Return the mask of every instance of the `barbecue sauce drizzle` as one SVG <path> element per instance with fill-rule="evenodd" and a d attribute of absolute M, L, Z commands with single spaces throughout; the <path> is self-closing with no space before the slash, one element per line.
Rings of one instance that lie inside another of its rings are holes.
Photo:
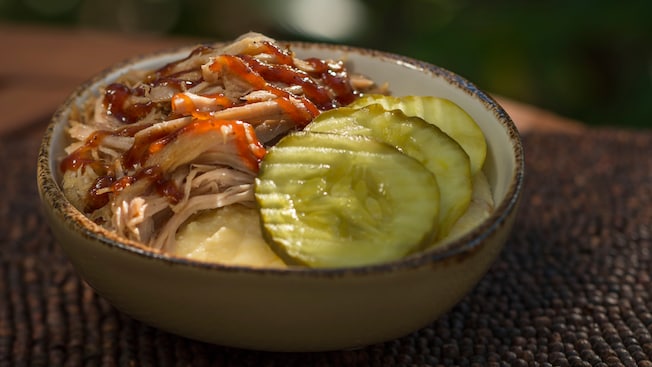
<path fill-rule="evenodd" d="M 110 164 L 94 157 L 96 150 L 106 136 L 132 136 L 148 126 L 130 126 L 160 106 L 151 101 L 129 104 L 129 98 L 146 96 L 148 88 L 164 85 L 181 93 L 203 81 L 200 77 L 194 80 L 182 79 L 190 75 L 197 74 L 200 68 L 172 72 L 176 66 L 196 55 L 202 55 L 214 50 L 208 46 L 199 46 L 184 59 L 169 63 L 146 76 L 142 85 L 133 88 L 121 83 L 113 83 L 107 86 L 103 98 L 103 104 L 108 114 L 125 124 L 123 128 L 113 131 L 97 131 L 90 135 L 83 145 L 62 160 L 60 170 L 65 171 L 91 168 L 99 176 L 87 192 L 87 205 L 83 210 L 90 213 L 109 203 L 109 193 L 117 193 L 139 180 L 148 179 L 158 194 L 177 204 L 184 195 L 158 166 L 138 168 L 134 174 L 118 178 Z M 208 68 L 227 67 L 229 72 L 237 75 L 255 88 L 269 91 L 277 97 L 276 101 L 286 114 L 292 118 L 298 128 L 302 128 L 322 111 L 349 104 L 357 97 L 357 93 L 349 83 L 348 73 L 342 62 L 335 62 L 312 58 L 303 60 L 313 69 L 306 72 L 297 68 L 292 52 L 288 49 L 282 49 L 269 42 L 263 42 L 262 52 L 272 56 L 275 63 L 264 62 L 249 55 L 219 55 L 220 63 L 212 62 Z M 122 164 L 127 170 L 136 168 L 146 160 L 148 149 L 153 144 L 165 145 L 174 140 L 175 133 L 168 135 L 164 134 L 154 135 L 141 139 L 122 155 Z M 304 96 L 293 95 L 281 88 L 290 85 L 299 85 L 302 89 Z M 264 154 L 262 145 L 255 153 L 254 161 L 249 163 L 257 165 Z M 224 96 L 212 95 L 221 100 L 225 109 L 238 103 L 228 104 Z M 240 135 L 244 134 L 242 126 L 234 125 Z M 243 124 L 241 121 L 222 121 L 221 123 Z M 242 156 L 246 149 L 241 145 L 237 150 Z M 305 109 L 299 108 L 292 100 L 298 100 Z M 193 114 L 196 120 L 199 114 Z M 240 145 L 247 143 L 244 139 Z"/>

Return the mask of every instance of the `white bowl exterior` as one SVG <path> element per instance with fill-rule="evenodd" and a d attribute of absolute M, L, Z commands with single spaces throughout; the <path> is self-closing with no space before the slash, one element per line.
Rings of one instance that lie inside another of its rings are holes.
<path fill-rule="evenodd" d="M 433 95 L 451 99 L 467 111 L 479 124 L 486 136 L 489 150 L 485 170 L 493 189 L 496 203 L 507 209 L 496 223 L 468 244 L 473 249 L 460 256 L 432 264 L 425 262 L 413 266 L 401 264 L 380 269 L 309 273 L 302 269 L 285 271 L 244 269 L 202 265 L 186 261 L 172 261 L 164 256 L 154 256 L 146 251 L 132 249 L 81 231 L 72 221 L 59 213 L 60 206 L 48 200 L 55 188 L 40 188 L 55 238 L 65 251 L 78 272 L 97 292 L 126 314 L 162 329 L 188 337 L 229 346 L 278 351 L 315 351 L 357 347 L 400 337 L 429 323 L 448 310 L 475 285 L 499 253 L 512 226 L 516 202 L 505 203 L 505 196 L 521 178 L 515 172 L 522 170 L 522 160 L 514 158 L 514 149 L 520 151 L 520 142 L 511 140 L 515 130 L 497 121 L 499 113 L 486 104 L 492 101 L 456 87 L 447 79 L 404 61 L 350 50 L 341 51 L 305 46 L 306 50 L 294 47 L 299 56 L 342 57 L 356 70 L 380 82 L 388 82 L 394 95 Z M 52 128 L 49 155 L 61 158 L 66 143 L 63 132 L 68 116 L 64 110 Z M 132 67 L 150 69 L 186 55 L 186 50 L 135 63 Z M 77 99 L 79 103 L 125 70 L 112 72 L 91 85 L 90 91 L 81 93 Z M 51 160 L 49 168 L 59 179 L 55 160 Z M 103 230 L 87 220 L 88 226 Z M 74 210 L 69 205 L 63 212 Z M 40 171 L 39 180 L 44 180 Z"/>
<path fill-rule="evenodd" d="M 463 297 L 484 273 L 500 250 L 509 228 L 497 231 L 491 239 L 492 245 L 485 246 L 464 262 L 452 262 L 442 266 L 424 267 L 380 274 L 313 277 L 272 272 L 262 273 L 231 271 L 220 272 L 138 256 L 110 246 L 90 243 L 86 237 L 63 227 L 62 222 L 54 220 L 53 231 L 80 275 L 100 294 L 121 311 L 143 322 L 186 337 L 228 346 L 275 351 L 313 351 L 352 348 L 388 340 L 405 335 L 424 326 L 448 310 Z"/>

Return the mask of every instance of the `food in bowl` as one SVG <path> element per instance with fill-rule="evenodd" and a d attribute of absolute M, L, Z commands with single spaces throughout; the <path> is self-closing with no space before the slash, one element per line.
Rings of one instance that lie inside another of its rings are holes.
<path fill-rule="evenodd" d="M 70 202 L 97 223 L 130 240 L 140 242 L 154 250 L 198 260 L 251 266 L 280 267 L 299 264 L 317 267 L 353 266 L 394 260 L 435 244 L 450 241 L 489 215 L 494 204 L 482 169 L 487 147 L 481 130 L 465 111 L 449 100 L 432 97 L 387 97 L 388 87 L 349 70 L 344 60 L 296 57 L 292 51 L 270 38 L 252 32 L 223 47 L 200 46 L 186 56 L 156 69 L 126 73 L 103 88 L 100 94 L 70 116 L 68 133 L 73 141 L 66 149 L 68 155 L 60 162 L 63 189 Z"/>
<path fill-rule="evenodd" d="M 78 87 L 57 110 L 45 132 L 39 154 L 37 178 L 45 216 L 50 225 L 54 238 L 70 260 L 76 271 L 97 293 L 126 315 L 168 332 L 203 341 L 222 345 L 272 351 L 319 351 L 359 347 L 400 337 L 425 326 L 445 313 L 473 288 L 493 263 L 507 240 L 515 219 L 523 183 L 524 167 L 523 150 L 516 127 L 500 105 L 469 81 L 443 68 L 404 56 L 340 45 L 291 42 L 292 50 L 300 57 L 343 60 L 354 70 L 363 71 L 372 80 L 387 82 L 395 96 L 413 95 L 436 96 L 452 101 L 472 117 L 485 136 L 487 145 L 486 156 L 482 171 L 487 180 L 494 206 L 488 216 L 461 235 L 438 245 L 393 261 L 353 267 L 313 268 L 304 266 L 272 267 L 234 266 L 215 262 L 199 261 L 160 251 L 121 236 L 94 221 L 73 206 L 63 191 L 60 164 L 70 140 L 68 133 L 71 118 L 102 93 L 103 88 L 134 70 L 154 70 L 185 57 L 192 51 L 188 47 L 139 57 L 114 66 Z"/>

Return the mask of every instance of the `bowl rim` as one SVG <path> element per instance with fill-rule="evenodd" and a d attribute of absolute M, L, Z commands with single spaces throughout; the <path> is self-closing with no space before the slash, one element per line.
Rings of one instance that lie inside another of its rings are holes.
<path fill-rule="evenodd" d="M 415 269 L 431 267 L 433 263 L 445 261 L 459 261 L 479 250 L 484 241 L 508 221 L 511 213 L 516 209 L 523 187 L 525 164 L 521 137 L 514 122 L 494 98 L 460 75 L 434 64 L 394 53 L 360 47 L 326 43 L 295 41 L 278 41 L 283 44 L 304 51 L 318 49 L 336 52 L 353 53 L 390 62 L 425 73 L 436 78 L 442 78 L 475 99 L 490 111 L 505 131 L 511 143 L 511 154 L 516 162 L 504 197 L 494 208 L 490 216 L 465 234 L 445 244 L 411 254 L 403 258 L 392 261 L 353 267 L 313 268 L 294 266 L 285 268 L 257 267 L 206 262 L 167 254 L 148 248 L 136 241 L 123 238 L 94 222 L 71 204 L 65 196 L 51 168 L 55 163 L 50 160 L 51 146 L 56 126 L 67 122 L 65 118 L 67 107 L 73 104 L 93 86 L 132 64 L 158 58 L 180 55 L 190 51 L 201 44 L 189 45 L 135 56 L 110 66 L 79 85 L 56 110 L 46 128 L 39 149 L 37 168 L 37 185 L 42 202 L 63 218 L 64 223 L 85 237 L 100 245 L 154 261 L 159 261 L 171 266 L 178 266 L 235 273 L 264 274 L 281 276 L 338 277 L 349 275 L 366 275 L 385 274 L 401 269 Z M 224 45 L 229 42 L 212 42 L 211 45 Z"/>

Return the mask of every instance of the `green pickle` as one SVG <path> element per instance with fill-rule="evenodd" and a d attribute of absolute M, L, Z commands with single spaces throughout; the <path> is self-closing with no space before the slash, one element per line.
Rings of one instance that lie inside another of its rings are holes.
<path fill-rule="evenodd" d="M 440 206 L 439 239 L 445 237 L 456 222 L 466 211 L 470 203 L 472 195 L 472 178 L 469 157 L 458 143 L 434 125 L 428 123 L 416 116 L 407 116 L 398 110 L 387 110 L 379 104 L 374 104 L 359 109 L 341 108 L 322 113 L 305 128 L 309 132 L 328 132 L 337 134 L 370 136 L 394 146 L 403 153 L 416 159 L 435 175 L 441 194 Z M 404 190 L 410 190 L 422 183 L 414 179 Z"/>
<path fill-rule="evenodd" d="M 348 267 L 389 261 L 401 258 L 432 243 L 437 236 L 439 224 L 440 193 L 436 178 L 423 164 L 391 145 L 369 136 L 311 132 L 290 133 L 270 149 L 261 163 L 260 171 L 255 183 L 255 196 L 260 209 L 263 234 L 274 250 L 287 262 L 315 267 Z"/>
<path fill-rule="evenodd" d="M 482 169 L 486 157 L 487 147 L 483 132 L 470 115 L 455 103 L 447 99 L 431 96 L 409 96 L 399 97 L 380 95 L 367 95 L 358 99 L 347 107 L 358 108 L 373 104 L 379 104 L 389 110 L 397 109 L 409 116 L 417 116 L 438 127 L 461 145 L 470 158 L 471 174 L 474 175 Z"/>
<path fill-rule="evenodd" d="M 398 259 L 418 250 L 444 242 L 451 236 L 456 237 L 490 209 L 490 194 L 478 196 L 473 182 L 484 182 L 482 170 L 488 150 L 482 130 L 466 112 L 451 101 L 442 98 L 417 96 L 395 97 L 369 95 L 360 98 L 350 105 L 322 113 L 305 127 L 304 131 L 289 134 L 272 147 L 262 161 L 255 185 L 255 196 L 259 206 L 264 237 L 286 262 L 314 267 L 341 267 L 371 264 Z M 469 210 L 475 194 L 474 207 Z"/>

